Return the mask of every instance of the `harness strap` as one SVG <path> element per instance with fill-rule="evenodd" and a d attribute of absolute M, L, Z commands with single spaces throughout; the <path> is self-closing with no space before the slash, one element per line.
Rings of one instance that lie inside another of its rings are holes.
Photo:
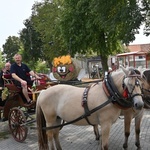
<path fill-rule="evenodd" d="M 88 124 L 93 126 L 95 125 L 91 124 L 88 118 L 88 116 L 92 115 L 91 114 L 88 107 L 87 101 L 88 97 L 88 93 L 92 85 L 92 84 L 88 86 L 87 86 L 84 91 L 83 94 L 82 103 L 82 107 L 84 107 L 85 114 L 86 114 L 85 118 Z"/>

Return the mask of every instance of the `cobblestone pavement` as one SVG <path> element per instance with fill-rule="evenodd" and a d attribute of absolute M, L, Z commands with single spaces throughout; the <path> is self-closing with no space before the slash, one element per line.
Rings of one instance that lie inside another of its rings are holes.
<path fill-rule="evenodd" d="M 60 132 L 60 140 L 62 147 L 63 150 L 99 150 L 99 142 L 95 140 L 95 137 L 93 132 L 93 128 L 90 126 L 81 126 L 67 125 L 69 126 L 64 126 Z M 0 140 L 0 150 L 38 150 L 38 147 L 36 130 L 32 129 L 29 129 L 27 139 L 22 143 L 17 142 L 13 139 L 11 135 L 10 134 L 8 139 L 6 139 Z M 123 150 L 122 146 L 124 141 L 124 132 L 123 134 L 124 128 L 124 119 L 118 119 L 116 123 L 112 126 L 109 143 L 109 149 L 112 150 Z M 145 111 L 145 112 L 142 123 L 141 130 L 141 142 L 142 150 L 150 150 L 150 109 L 149 111 Z M 129 139 L 129 146 L 128 150 L 136 150 L 136 146 L 134 144 L 135 137 L 134 136 L 134 121 L 133 119 L 131 129 L 131 133 Z M 8 126 L 7 122 L 4 123 L 0 122 L 0 127 L 1 131 L 3 129 L 8 130 Z"/>

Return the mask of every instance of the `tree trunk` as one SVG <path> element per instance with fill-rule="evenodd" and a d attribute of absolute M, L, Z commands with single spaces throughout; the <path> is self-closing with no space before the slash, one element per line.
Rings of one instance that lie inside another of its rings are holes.
<path fill-rule="evenodd" d="M 107 70 L 108 72 L 108 58 L 107 54 L 108 56 L 106 49 L 107 51 L 106 41 L 104 31 L 103 31 L 99 33 L 99 40 L 100 42 L 98 54 L 100 55 L 101 59 L 102 67 L 103 71 L 103 75 Z"/>
<path fill-rule="evenodd" d="M 103 71 L 103 73 L 104 75 L 107 70 L 108 72 L 108 57 L 103 55 L 101 55 L 101 60 Z"/>

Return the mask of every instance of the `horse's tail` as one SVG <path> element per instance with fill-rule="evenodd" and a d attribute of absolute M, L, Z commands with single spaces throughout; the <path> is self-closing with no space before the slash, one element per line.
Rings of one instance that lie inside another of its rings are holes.
<path fill-rule="evenodd" d="M 46 132 L 46 130 L 44 130 L 41 128 L 46 127 L 46 121 L 44 115 L 40 106 L 37 100 L 36 113 L 36 118 L 37 126 L 38 138 L 39 150 L 48 150 L 49 149 L 48 144 L 48 140 Z"/>

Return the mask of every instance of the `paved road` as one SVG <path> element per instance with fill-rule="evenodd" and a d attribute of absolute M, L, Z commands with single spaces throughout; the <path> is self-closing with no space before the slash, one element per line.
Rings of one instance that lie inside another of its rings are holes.
<path fill-rule="evenodd" d="M 60 132 L 60 139 L 63 150 L 99 150 L 99 142 L 95 140 L 93 130 L 91 126 L 79 126 L 70 125 L 63 127 L 63 128 Z M 38 147 L 36 130 L 30 129 L 28 133 L 27 139 L 22 143 L 19 143 L 14 140 L 10 134 L 8 139 L 2 140 L 0 142 L 0 150 L 38 150 Z M 124 135 L 123 131 L 124 129 L 123 124 L 124 120 L 122 119 L 118 119 L 116 123 L 112 126 L 110 137 L 109 148 L 111 150 L 120 150 L 124 149 L 122 147 L 124 139 Z M 141 132 L 141 142 L 142 150 L 150 150 L 150 109 L 149 111 L 145 111 L 145 112 L 142 123 Z M 131 130 L 131 134 L 129 140 L 129 146 L 128 150 L 136 150 L 136 146 L 134 144 L 134 138 L 135 140 L 134 133 L 134 119 L 132 122 Z M 8 130 L 8 126 L 5 121 L 5 123 L 0 122 L 1 129 Z"/>

